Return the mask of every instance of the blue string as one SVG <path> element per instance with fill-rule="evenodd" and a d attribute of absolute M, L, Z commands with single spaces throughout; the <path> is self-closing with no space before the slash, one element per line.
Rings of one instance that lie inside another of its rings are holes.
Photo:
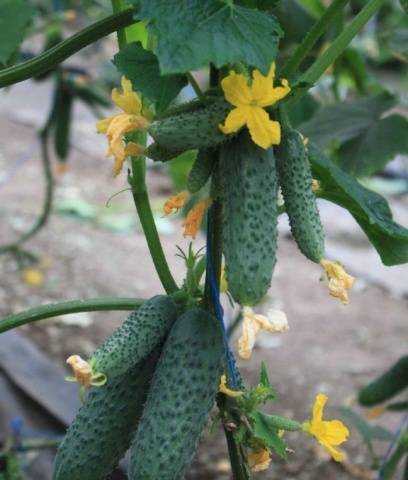
<path fill-rule="evenodd" d="M 386 452 L 380 468 L 379 470 L 379 474 L 378 479 L 380 480 L 384 480 L 384 473 L 385 467 L 388 461 L 392 455 L 395 447 L 402 433 L 408 426 L 408 414 L 403 417 L 402 423 L 400 427 L 397 431 L 391 443 Z"/>
<path fill-rule="evenodd" d="M 239 389 L 239 375 L 236 368 L 233 354 L 229 347 L 228 340 L 228 336 L 224 321 L 224 312 L 221 303 L 218 289 L 213 267 L 212 253 L 211 228 L 212 207 L 208 210 L 207 227 L 206 253 L 207 257 L 207 270 L 211 295 L 215 310 L 215 314 L 220 323 L 223 337 L 223 342 L 225 351 L 227 366 L 230 375 L 231 385 L 234 388 Z"/>

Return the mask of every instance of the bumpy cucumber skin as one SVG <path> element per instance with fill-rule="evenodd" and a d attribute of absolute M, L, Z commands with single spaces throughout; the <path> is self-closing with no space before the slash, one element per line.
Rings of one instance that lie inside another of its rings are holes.
<path fill-rule="evenodd" d="M 123 373 L 142 359 L 153 350 L 153 348 L 163 340 L 167 334 L 172 324 L 177 318 L 177 308 L 175 303 L 171 297 L 163 295 L 158 295 L 144 302 L 139 309 L 131 313 L 127 319 L 94 353 L 90 361 L 95 372 L 103 373 L 109 378 Z"/>
<path fill-rule="evenodd" d="M 306 148 L 299 133 L 293 130 L 284 131 L 281 142 L 277 149 L 277 155 L 276 160 L 279 180 L 292 233 L 298 247 L 305 256 L 317 264 L 324 256 L 324 233 L 320 218 L 315 195 L 311 189 L 312 181 L 311 171 Z"/>
<path fill-rule="evenodd" d="M 269 289 L 276 260 L 277 238 L 277 178 L 274 154 L 272 149 L 264 150 L 253 143 L 247 132 L 243 131 L 238 137 L 221 147 L 220 156 L 220 168 L 223 199 L 223 250 L 225 257 L 228 288 L 234 299 L 242 305 L 254 305 L 262 299 Z"/>
<path fill-rule="evenodd" d="M 172 150 L 204 149 L 218 145 L 228 140 L 232 136 L 223 134 L 219 128 L 219 124 L 223 123 L 229 112 L 233 107 L 223 99 L 219 99 L 210 105 L 193 112 L 183 113 L 176 116 L 169 117 L 152 123 L 148 130 L 149 133 L 160 146 Z"/>
<path fill-rule="evenodd" d="M 144 155 L 154 161 L 165 162 L 169 161 L 175 158 L 185 151 L 183 150 L 172 150 L 165 148 L 160 145 L 156 143 L 152 143 L 152 144 L 148 146 L 144 153 Z"/>
<path fill-rule="evenodd" d="M 175 323 L 167 339 L 152 381 L 144 411 L 131 448 L 131 457 L 129 471 L 129 480 L 181 480 L 190 464 L 214 401 L 218 388 L 224 354 L 221 330 L 218 322 L 210 313 L 196 307 L 182 315 Z"/>
<path fill-rule="evenodd" d="M 207 182 L 211 175 L 214 165 L 214 149 L 206 149 L 204 150 L 199 150 L 196 158 L 190 171 L 187 181 L 187 188 L 190 193 L 195 193 L 199 191 Z"/>
<path fill-rule="evenodd" d="M 402 357 L 387 371 L 382 375 L 370 383 L 360 390 L 358 398 L 360 404 L 364 406 L 369 407 L 383 402 L 391 398 L 408 386 L 408 355 Z"/>
<path fill-rule="evenodd" d="M 106 385 L 95 389 L 90 392 L 75 418 L 58 450 L 54 465 L 52 480 L 104 480 L 111 473 L 130 445 L 132 437 L 142 413 L 148 389 L 159 355 L 159 347 L 148 357 L 130 369 L 124 374 L 109 380 Z"/>

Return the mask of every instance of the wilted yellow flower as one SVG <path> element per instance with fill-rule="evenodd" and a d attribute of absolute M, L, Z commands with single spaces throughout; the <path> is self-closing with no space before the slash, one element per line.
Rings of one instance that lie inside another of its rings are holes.
<path fill-rule="evenodd" d="M 328 286 L 330 295 L 340 299 L 343 304 L 346 305 L 349 303 L 348 294 L 348 290 L 351 289 L 355 280 L 352 276 L 346 273 L 343 267 L 339 262 L 335 262 L 324 259 L 322 259 L 320 263 L 323 268 L 324 269 L 328 279 Z"/>
<path fill-rule="evenodd" d="M 193 208 L 189 211 L 185 220 L 182 224 L 184 228 L 184 236 L 191 236 L 194 240 L 200 228 L 205 214 L 207 210 L 211 204 L 211 197 L 206 197 L 195 204 Z"/>
<path fill-rule="evenodd" d="M 240 396 L 244 393 L 240 391 L 233 390 L 227 387 L 226 382 L 226 375 L 222 375 L 220 379 L 219 389 L 219 393 L 220 392 L 228 396 L 235 398 Z"/>
<path fill-rule="evenodd" d="M 312 179 L 311 186 L 312 191 L 315 192 L 319 191 L 321 187 L 320 184 L 320 182 L 316 179 Z"/>
<path fill-rule="evenodd" d="M 345 453 L 335 448 L 334 447 L 339 445 L 346 441 L 349 435 L 349 429 L 339 420 L 323 421 L 323 410 L 329 398 L 325 395 L 320 393 L 316 397 L 313 409 L 311 420 L 303 424 L 303 430 L 308 433 L 314 436 L 318 441 L 322 445 L 326 448 L 334 460 L 339 462 L 345 460 Z"/>
<path fill-rule="evenodd" d="M 261 449 L 254 450 L 248 454 L 248 465 L 253 472 L 258 472 L 266 470 L 269 466 L 271 461 L 271 455 L 268 449 L 259 448 Z"/>
<path fill-rule="evenodd" d="M 43 273 L 39 270 L 35 268 L 29 267 L 25 268 L 21 271 L 22 278 L 25 283 L 31 287 L 37 288 L 42 286 L 44 283 L 44 277 Z"/>
<path fill-rule="evenodd" d="M 65 361 L 72 369 L 76 380 L 80 385 L 85 387 L 91 385 L 93 376 L 93 371 L 91 366 L 88 362 L 84 360 L 78 355 L 72 355 Z"/>
<path fill-rule="evenodd" d="M 185 206 L 190 197 L 190 193 L 186 190 L 182 191 L 177 194 L 172 196 L 164 203 L 163 208 L 164 214 L 167 215 L 171 214 L 174 210 L 176 211 Z"/>
<path fill-rule="evenodd" d="M 106 134 L 109 146 L 106 155 L 107 157 L 114 156 L 114 165 L 113 170 L 115 176 L 119 174 L 122 168 L 126 157 L 130 155 L 135 156 L 143 154 L 144 147 L 135 143 L 130 142 L 126 144 L 124 138 L 125 134 L 138 129 L 145 129 L 148 125 L 147 119 L 142 116 L 142 104 L 137 94 L 133 91 L 131 82 L 123 76 L 121 81 L 122 89 L 122 94 L 116 88 L 112 90 L 112 100 L 123 112 L 101 120 L 97 122 L 97 132 Z"/>
<path fill-rule="evenodd" d="M 281 128 L 279 122 L 270 120 L 268 112 L 264 108 L 274 104 L 283 98 L 291 91 L 287 79 L 282 79 L 280 87 L 274 87 L 273 85 L 275 74 L 275 64 L 273 63 L 266 77 L 260 71 L 255 69 L 252 74 L 252 83 L 249 87 L 247 79 L 244 75 L 231 71 L 229 75 L 222 80 L 221 84 L 226 100 L 236 107 L 230 112 L 225 120 L 224 124 L 219 126 L 221 130 L 224 134 L 229 134 L 237 132 L 245 125 L 247 125 L 253 142 L 266 150 L 273 145 L 280 145 L 281 137 Z"/>
<path fill-rule="evenodd" d="M 243 307 L 243 317 L 242 334 L 238 341 L 238 352 L 241 358 L 248 359 L 251 357 L 253 348 L 257 337 L 261 330 L 273 333 L 279 333 L 287 331 L 289 328 L 287 318 L 284 312 L 277 310 L 272 310 L 268 312 L 268 316 L 257 314 L 249 307 Z"/>

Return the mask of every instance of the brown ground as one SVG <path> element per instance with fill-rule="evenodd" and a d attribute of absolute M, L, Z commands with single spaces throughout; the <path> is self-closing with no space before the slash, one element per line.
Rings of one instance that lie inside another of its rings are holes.
<path fill-rule="evenodd" d="M 334 233 L 329 235 L 329 250 L 342 248 L 348 259 L 352 250 L 362 261 L 346 265 L 350 271 L 360 277 L 347 308 L 328 296 L 324 285 L 319 282 L 320 271 L 318 267 L 304 259 L 290 239 L 281 237 L 278 264 L 268 305 L 284 309 L 289 319 L 290 331 L 279 337 L 262 337 L 251 361 L 238 363 L 245 380 L 249 384 L 256 382 L 261 360 L 267 365 L 271 379 L 280 397 L 273 405 L 274 413 L 290 415 L 299 420 L 306 419 L 315 394 L 319 391 L 329 393 L 331 406 L 348 402 L 359 387 L 406 351 L 407 325 L 407 299 L 401 297 L 401 291 L 385 290 L 389 284 L 375 285 L 368 280 L 370 270 L 383 271 L 377 256 L 371 256 L 369 247 L 353 244 L 353 235 L 359 237 L 352 222 L 336 228 L 336 212 L 329 209 L 324 216 L 327 220 L 327 229 L 333 228 Z M 92 141 L 92 121 L 79 109 L 74 139 L 75 149 L 69 163 L 69 173 L 58 181 L 55 207 L 68 199 L 85 201 L 101 211 L 97 223 L 55 213 L 46 228 L 26 246 L 37 255 L 47 260 L 46 281 L 42 288 L 34 289 L 23 283 L 13 258 L 4 255 L 0 259 L 0 317 L 39 304 L 83 297 L 110 296 L 126 296 L 147 297 L 161 290 L 138 225 L 121 233 L 106 228 L 107 212 L 120 213 L 124 222 L 130 221 L 134 211 L 127 191 L 114 199 L 110 210 L 105 210 L 104 203 L 114 192 L 126 187 L 124 175 L 114 181 L 110 175 L 110 163 L 103 160 L 104 142 L 100 139 Z M 42 181 L 34 132 L 36 95 L 30 96 L 34 107 L 26 110 L 33 115 L 17 116 L 9 109 L 10 101 L 6 99 L 0 107 L 0 218 L 0 243 L 9 241 L 32 223 L 42 198 Z M 123 319 L 124 313 L 94 313 L 66 317 L 77 325 L 69 325 L 62 318 L 20 328 L 22 332 L 61 364 L 70 353 L 89 354 Z M 315 449 L 314 441 L 292 433 L 286 437 L 293 451 L 287 463 L 274 459 L 272 469 L 257 478 L 342 480 L 359 478 L 335 464 Z M 219 433 L 205 438 L 188 479 L 230 479 L 224 439 Z M 160 220 L 159 205 L 170 190 L 169 183 L 161 172 L 150 171 L 149 181 L 166 251 L 178 280 L 182 278 L 182 262 L 175 257 L 175 244 L 187 245 L 180 235 L 179 220 L 169 222 Z M 368 465 L 368 457 L 357 433 L 353 430 L 351 439 L 345 447 L 352 464 Z M 407 286 L 407 267 L 396 270 L 402 282 Z M 26 161 L 12 175 L 17 159 L 26 157 Z M 16 94 L 21 99 L 27 87 L 22 86 Z M 200 247 L 204 242 L 199 238 L 195 243 Z M 349 227 L 351 234 L 347 237 L 343 234 Z M 374 258 L 368 264 L 363 258 Z M 334 409 L 329 409 L 328 414 L 335 415 Z"/>

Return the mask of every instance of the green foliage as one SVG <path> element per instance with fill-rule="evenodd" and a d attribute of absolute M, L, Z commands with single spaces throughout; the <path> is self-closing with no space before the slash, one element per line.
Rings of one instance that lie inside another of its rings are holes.
<path fill-rule="evenodd" d="M 131 443 L 132 436 L 141 416 L 147 393 L 148 387 L 159 355 L 159 349 L 154 353 L 124 373 L 108 381 L 107 384 L 91 391 L 68 430 L 63 442 L 60 444 L 54 464 L 53 480 L 92 480 L 106 478 L 113 470 Z"/>
<path fill-rule="evenodd" d="M 408 129 L 408 120 L 396 113 L 383 118 L 384 113 L 396 105 L 396 97 L 386 92 L 381 93 L 364 99 L 349 103 L 339 103 L 321 108 L 311 120 L 299 126 L 301 132 L 322 148 L 331 146 L 337 149 L 337 161 L 342 168 L 353 175 L 369 175 L 380 170 L 398 153 L 408 153 L 408 137 L 406 133 Z"/>
<path fill-rule="evenodd" d="M 388 442 L 392 441 L 394 436 L 392 432 L 380 426 L 376 425 L 371 425 L 360 415 L 359 415 L 349 408 L 345 407 L 340 407 L 339 410 L 342 418 L 348 423 L 354 426 L 358 431 L 362 437 L 365 443 L 370 444 L 374 441 Z"/>
<path fill-rule="evenodd" d="M 129 479 L 148 480 L 172 480 L 184 477 L 185 472 L 189 465 L 215 399 L 218 387 L 224 353 L 222 336 L 218 320 L 205 310 L 196 308 L 188 311 L 176 321 L 167 339 L 153 379 L 140 423 L 132 444 L 129 474 Z"/>
<path fill-rule="evenodd" d="M 214 0 L 150 0 L 134 0 L 140 7 L 140 17 L 150 19 L 149 27 L 158 37 L 158 55 L 162 74 L 181 73 L 200 68 L 211 63 L 218 67 L 233 63 L 242 62 L 255 67 L 266 73 L 276 56 L 279 38 L 282 32 L 276 19 L 268 13 L 242 7 L 231 2 Z"/>
<path fill-rule="evenodd" d="M 223 248 L 228 288 L 234 299 L 242 305 L 254 305 L 262 299 L 269 289 L 276 260 L 277 236 L 277 181 L 275 159 L 272 149 L 264 150 L 252 142 L 247 131 L 243 131 L 235 138 L 222 146 L 220 153 L 220 171 L 223 202 Z"/>
<path fill-rule="evenodd" d="M 408 355 L 403 357 L 402 357 L 383 374 L 371 382 L 360 390 L 358 398 L 360 403 L 364 406 L 372 406 L 388 400 L 403 390 L 408 387 Z"/>
<path fill-rule="evenodd" d="M 321 189 L 318 193 L 320 197 L 328 200 L 341 206 L 349 211 L 358 223 L 376 249 L 385 265 L 396 265 L 408 262 L 408 230 L 393 221 L 392 213 L 385 199 L 380 195 L 367 189 L 358 183 L 356 179 L 342 170 L 334 164 L 314 145 L 310 144 L 308 149 L 314 177 L 318 179 L 321 185 Z"/>
<path fill-rule="evenodd" d="M 153 53 L 144 49 L 141 43 L 134 42 L 127 45 L 118 53 L 114 57 L 113 61 L 119 71 L 131 81 L 134 88 L 139 91 L 153 103 L 158 113 L 163 112 L 179 93 L 182 88 L 187 84 L 187 78 L 183 75 L 167 75 L 161 76 L 157 56 Z"/>
<path fill-rule="evenodd" d="M 276 161 L 279 183 L 281 187 L 285 205 L 285 209 L 289 219 L 291 231 L 299 249 L 309 259 L 317 263 L 323 258 L 324 250 L 324 233 L 316 201 L 316 197 L 312 189 L 312 177 L 307 150 L 299 133 L 293 130 L 284 130 L 281 141 L 276 151 Z"/>
<path fill-rule="evenodd" d="M 0 64 L 6 64 L 24 38 L 26 31 L 34 11 L 27 0 L 0 0 Z"/>
<path fill-rule="evenodd" d="M 250 413 L 250 417 L 253 429 L 254 438 L 262 442 L 262 444 L 276 452 L 279 456 L 286 457 L 286 443 L 279 435 L 279 427 L 276 427 L 275 422 L 271 421 L 270 416 L 258 411 Z"/>
<path fill-rule="evenodd" d="M 167 164 L 167 170 L 172 182 L 173 186 L 176 191 L 180 191 L 185 189 L 186 184 L 190 170 L 198 152 L 190 150 L 179 155 Z"/>

